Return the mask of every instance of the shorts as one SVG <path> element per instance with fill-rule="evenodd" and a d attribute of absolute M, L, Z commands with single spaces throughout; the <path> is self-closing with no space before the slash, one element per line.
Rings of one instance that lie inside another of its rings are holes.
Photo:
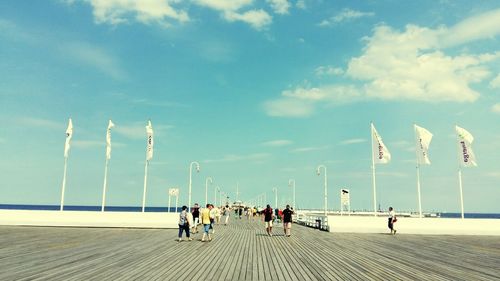
<path fill-rule="evenodd" d="M 273 222 L 271 221 L 267 221 L 265 222 L 266 224 L 266 229 L 268 227 L 272 227 L 273 226 Z"/>
<path fill-rule="evenodd" d="M 211 224 L 205 224 L 203 225 L 204 227 L 204 232 L 208 234 L 209 232 L 209 231 Z"/>

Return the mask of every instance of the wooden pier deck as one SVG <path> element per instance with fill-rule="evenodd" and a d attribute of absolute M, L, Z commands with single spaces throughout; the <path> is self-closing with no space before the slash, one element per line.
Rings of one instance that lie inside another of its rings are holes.
<path fill-rule="evenodd" d="M 193 241 L 176 242 L 177 230 L 151 229 L 73 228 L 39 227 L 0 227 L 0 280 L 306 280 L 500 280 L 500 238 L 491 236 L 442 236 L 371 234 L 337 234 L 324 232 L 294 224 L 291 237 L 285 237 L 280 226 L 275 227 L 273 238 L 266 235 L 262 221 L 236 220 L 232 217 L 229 226 L 217 225 L 213 242 L 199 242 L 200 234 L 196 234 Z"/>

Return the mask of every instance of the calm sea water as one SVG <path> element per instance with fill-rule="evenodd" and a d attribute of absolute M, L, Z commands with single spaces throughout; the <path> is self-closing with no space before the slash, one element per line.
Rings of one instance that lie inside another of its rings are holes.
<path fill-rule="evenodd" d="M 0 204 L 0 209 L 28 210 L 60 210 L 60 205 L 29 205 L 7 204 Z M 105 211 L 112 212 L 141 212 L 143 207 L 128 206 L 105 206 Z M 101 206 L 80 206 L 68 205 L 63 207 L 65 211 L 101 211 Z M 168 207 L 146 207 L 144 212 L 168 212 Z M 171 206 L 170 212 L 176 212 L 176 208 Z M 177 209 L 179 212 L 181 208 L 180 205 Z"/>
<path fill-rule="evenodd" d="M 29 205 L 7 204 L 0 204 L 0 209 L 30 210 L 59 210 L 61 206 L 57 205 Z M 141 212 L 142 207 L 128 206 L 106 206 L 104 211 L 113 212 Z M 496 213 L 464 213 L 465 218 L 484 219 L 489 218 L 500 219 L 500 214 Z M 75 206 L 69 205 L 64 207 L 64 211 L 100 211 L 102 206 Z M 169 211 L 167 207 L 146 207 L 145 210 L 147 212 L 176 212 L 176 207 L 171 207 Z M 461 218 L 461 213 L 440 213 L 442 218 Z M 181 207 L 177 207 L 177 211 L 180 211 Z"/>

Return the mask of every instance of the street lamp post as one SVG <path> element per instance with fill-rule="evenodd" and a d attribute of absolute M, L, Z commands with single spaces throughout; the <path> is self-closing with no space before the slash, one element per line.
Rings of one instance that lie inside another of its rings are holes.
<path fill-rule="evenodd" d="M 188 203 L 189 213 L 191 210 L 191 205 L 192 187 L 192 173 L 193 165 L 196 165 L 196 169 L 198 173 L 200 170 L 200 165 L 198 162 L 194 161 L 190 163 L 189 176 L 189 181 L 188 198 Z"/>
<path fill-rule="evenodd" d="M 289 179 L 289 186 L 292 187 L 293 191 L 293 208 L 295 211 L 296 207 L 296 198 L 295 194 L 296 196 L 295 189 L 295 180 L 293 179 Z M 293 186 L 292 184 L 293 182 Z"/>
<path fill-rule="evenodd" d="M 273 191 L 275 194 L 275 208 L 278 208 L 278 191 L 276 187 L 275 188 L 274 186 Z"/>
<path fill-rule="evenodd" d="M 213 183 L 213 179 L 211 177 L 207 177 L 206 180 L 205 196 L 205 205 L 208 204 L 208 183 L 210 180 L 211 185 Z"/>
<path fill-rule="evenodd" d="M 323 168 L 324 170 L 324 211 L 325 217 L 327 214 L 327 170 L 326 166 L 322 165 L 319 165 L 317 168 L 317 174 L 318 176 L 321 175 L 320 170 L 320 168 Z"/>
<path fill-rule="evenodd" d="M 216 186 L 214 189 L 214 203 L 216 207 L 217 203 L 217 194 L 218 190 L 220 193 L 220 189 L 219 186 Z"/>

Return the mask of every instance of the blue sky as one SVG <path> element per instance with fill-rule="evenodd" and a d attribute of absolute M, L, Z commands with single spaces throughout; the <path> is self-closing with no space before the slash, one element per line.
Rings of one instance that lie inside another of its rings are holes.
<path fill-rule="evenodd" d="M 112 131 L 112 157 L 109 164 L 107 205 L 141 205 L 143 185 L 147 119 L 151 119 L 155 135 L 154 157 L 149 165 L 147 206 L 166 206 L 168 187 L 181 188 L 180 203 L 187 203 L 188 166 L 191 161 L 200 161 L 201 172 L 193 175 L 193 201 L 203 202 L 206 176 L 215 179 L 208 192 L 212 199 L 215 185 L 234 198 L 238 181 L 242 199 L 251 199 L 265 192 L 269 203 L 274 203 L 272 188 L 277 186 L 280 204 L 291 202 L 290 178 L 296 179 L 297 205 L 308 208 L 323 208 L 323 176 L 316 176 L 316 167 L 321 163 L 328 167 L 329 207 L 339 209 L 339 188 L 350 188 L 352 209 L 373 209 L 372 196 L 370 120 L 374 123 L 392 155 L 391 163 L 377 166 L 377 198 L 383 209 L 391 205 L 398 210 L 417 210 L 417 203 L 413 123 L 418 124 L 434 134 L 429 153 L 432 165 L 421 167 L 422 203 L 424 211 L 460 211 L 455 124 L 467 129 L 475 138 L 473 146 L 479 167 L 462 169 L 466 212 L 499 212 L 500 184 L 500 4 L 495 1 L 330 1 L 322 0 L 152 0 L 148 1 L 116 0 L 75 1 L 1 1 L 0 6 L 0 172 L 0 203 L 29 204 L 59 204 L 64 163 L 63 152 L 68 117 L 73 119 L 74 131 L 68 165 L 65 204 L 100 205 L 104 172 L 106 127 L 110 117 L 116 125 Z"/>

